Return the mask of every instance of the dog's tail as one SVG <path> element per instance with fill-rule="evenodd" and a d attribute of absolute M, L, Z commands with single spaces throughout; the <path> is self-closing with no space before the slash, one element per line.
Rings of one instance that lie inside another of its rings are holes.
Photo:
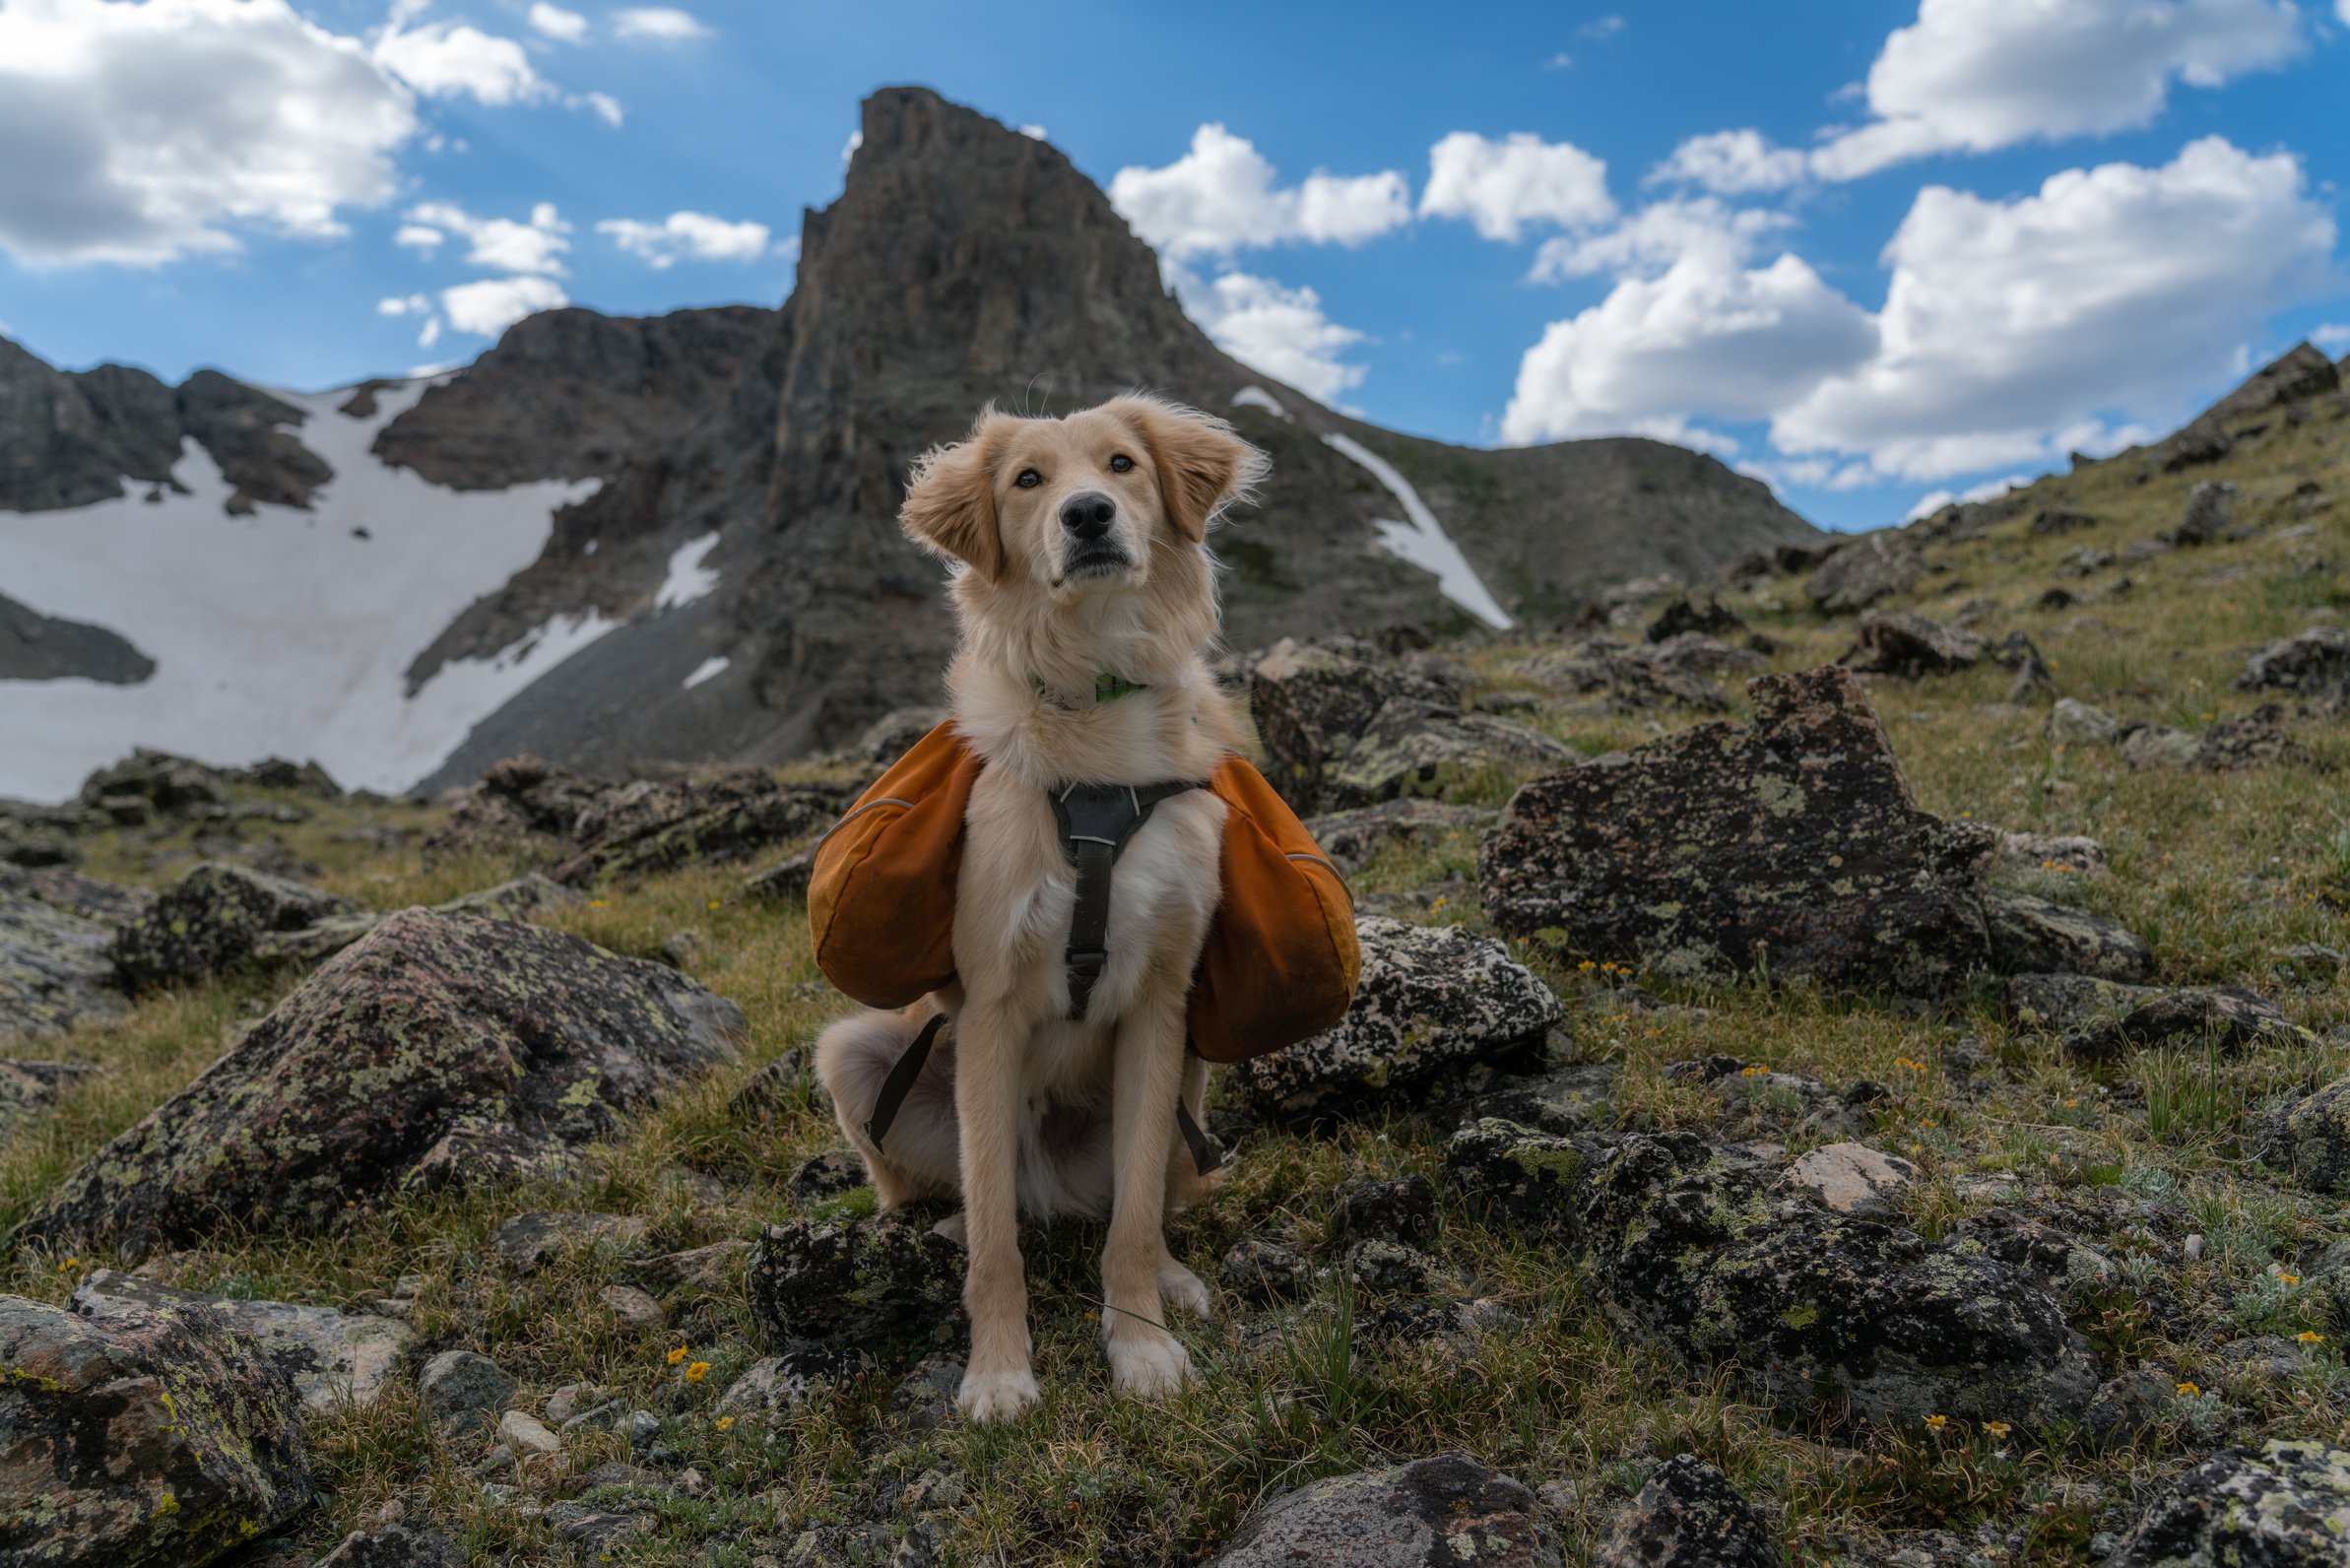
<path fill-rule="evenodd" d="M 936 1009 L 927 1002 L 903 1013 L 867 1010 L 838 1020 L 820 1032 L 816 1049 L 816 1072 L 831 1098 L 840 1128 L 861 1154 L 884 1207 L 916 1194 L 908 1188 L 927 1188 L 933 1184 L 941 1129 L 933 1125 L 944 1115 L 947 1168 L 952 1169 L 952 1088 L 940 1055 L 935 1055 L 913 1086 L 890 1141 L 892 1158 L 876 1145 L 866 1129 L 885 1082 Z"/>

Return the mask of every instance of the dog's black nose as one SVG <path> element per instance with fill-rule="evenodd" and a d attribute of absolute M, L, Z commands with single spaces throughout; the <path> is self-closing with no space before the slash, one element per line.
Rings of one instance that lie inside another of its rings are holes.
<path fill-rule="evenodd" d="M 1116 515 L 1116 502 L 1101 492 L 1082 492 L 1064 500 L 1060 514 L 1063 527 L 1080 541 L 1093 541 L 1106 533 Z"/>

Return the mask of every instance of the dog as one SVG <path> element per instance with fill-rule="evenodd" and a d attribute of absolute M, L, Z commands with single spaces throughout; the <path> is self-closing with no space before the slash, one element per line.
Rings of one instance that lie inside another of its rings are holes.
<path fill-rule="evenodd" d="M 1241 741 L 1237 719 L 1203 659 L 1220 627 L 1208 529 L 1269 471 L 1267 458 L 1218 419 L 1152 397 L 1132 394 L 1057 420 L 982 412 L 965 440 L 931 450 L 915 463 L 899 521 L 912 541 L 948 560 L 961 639 L 947 679 L 953 723 L 985 762 L 969 801 L 952 940 L 957 982 L 902 1013 L 867 1012 L 833 1024 L 818 1040 L 817 1071 L 885 1209 L 920 1198 L 961 1201 L 972 1347 L 957 1405 L 979 1423 L 1014 1418 L 1037 1400 L 1016 1219 L 1075 1213 L 1109 1220 L 1102 1260 L 1102 1331 L 1114 1387 L 1144 1399 L 1173 1392 L 1192 1376 L 1187 1352 L 1165 1326 L 1166 1304 L 1208 1317 L 1209 1291 L 1166 1247 L 1164 1215 L 1210 1188 L 1176 1136 L 1178 1100 L 1197 1125 L 1208 1065 L 1186 1051 L 1186 994 L 1219 899 L 1218 850 L 1225 806 L 1203 788 L 1160 799 L 1114 863 L 1105 964 L 1077 1020 L 1069 1019 L 1076 874 L 1060 846 L 1052 792 L 1070 786 L 1204 781 Z M 948 1020 L 879 1147 L 865 1130 L 888 1074 L 934 1013 Z"/>

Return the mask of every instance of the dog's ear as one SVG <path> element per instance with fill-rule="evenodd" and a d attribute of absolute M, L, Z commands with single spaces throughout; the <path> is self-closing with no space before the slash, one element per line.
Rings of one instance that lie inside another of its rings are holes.
<path fill-rule="evenodd" d="M 1140 395 L 1116 399 L 1112 407 L 1139 430 L 1150 452 L 1168 517 L 1185 539 L 1196 544 L 1204 541 L 1209 523 L 1221 508 L 1246 495 L 1271 468 L 1264 452 L 1240 438 L 1226 422 L 1190 408 Z"/>
<path fill-rule="evenodd" d="M 991 408 L 984 409 L 964 441 L 932 448 L 915 460 L 898 518 L 906 535 L 923 548 L 964 563 L 992 582 L 1002 577 L 1005 554 L 993 490 L 993 455 L 1008 421 Z"/>

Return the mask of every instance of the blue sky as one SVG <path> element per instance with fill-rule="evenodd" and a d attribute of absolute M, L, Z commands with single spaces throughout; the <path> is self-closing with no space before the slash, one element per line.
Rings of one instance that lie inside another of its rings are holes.
<path fill-rule="evenodd" d="M 201 363 L 298 388 L 472 358 L 519 308 L 563 299 L 621 314 L 785 294 L 801 209 L 836 196 L 859 98 L 880 84 L 922 82 L 1013 125 L 1039 126 L 1155 240 L 1193 313 L 1241 357 L 1383 425 L 1474 444 L 1637 430 L 1700 444 L 1770 481 L 1819 522 L 1853 528 L 2164 428 L 2301 335 L 2350 353 L 2341 187 L 2350 179 L 2350 0 L 1927 0 L 1916 5 L 1390 6 L 820 5 L 691 0 L 680 9 L 520 0 L 0 0 L 0 327 L 56 363 L 126 359 L 175 378 Z"/>

